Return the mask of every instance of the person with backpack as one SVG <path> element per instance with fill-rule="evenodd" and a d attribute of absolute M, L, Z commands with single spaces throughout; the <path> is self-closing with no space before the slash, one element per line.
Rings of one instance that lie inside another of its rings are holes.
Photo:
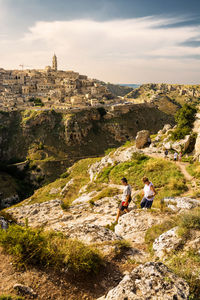
<path fill-rule="evenodd" d="M 143 183 L 145 184 L 143 192 L 143 198 L 140 205 L 141 205 L 141 208 L 148 208 L 150 209 L 153 203 L 154 198 L 156 194 L 155 188 L 154 187 L 152 183 L 152 181 L 151 183 L 147 177 L 143 177 Z"/>
<path fill-rule="evenodd" d="M 128 183 L 127 179 L 124 176 L 121 180 L 122 184 L 124 185 L 124 189 L 122 197 L 122 200 L 118 209 L 116 220 L 116 223 L 118 223 L 118 220 L 120 216 L 122 213 L 123 212 L 129 213 L 127 212 L 129 212 L 128 208 L 129 204 L 131 201 L 131 191 L 132 191 L 131 187 Z"/>

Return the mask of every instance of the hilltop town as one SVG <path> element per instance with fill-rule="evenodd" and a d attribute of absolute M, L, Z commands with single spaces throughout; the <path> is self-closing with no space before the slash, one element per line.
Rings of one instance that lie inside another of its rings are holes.
<path fill-rule="evenodd" d="M 78 72 L 58 70 L 57 56 L 54 54 L 52 61 L 52 66 L 48 66 L 43 69 L 28 69 L 24 70 L 21 64 L 22 70 L 8 70 L 0 69 L 0 109 L 9 111 L 12 110 L 32 108 L 36 106 L 44 107 L 48 109 L 55 108 L 64 109 L 74 107 L 79 107 L 96 106 L 104 104 L 114 98 L 112 94 L 105 85 L 94 79 L 90 79 L 85 75 L 80 75 Z"/>

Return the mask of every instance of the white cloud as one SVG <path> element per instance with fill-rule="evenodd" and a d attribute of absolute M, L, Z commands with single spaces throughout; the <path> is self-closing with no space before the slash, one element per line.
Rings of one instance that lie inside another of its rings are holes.
<path fill-rule="evenodd" d="M 123 20 L 116 20 L 100 22 L 89 20 L 57 21 L 53 22 L 37 22 L 21 39 L 17 41 L 1 39 L 0 44 L 0 51 L 1 65 L 5 67 L 16 67 L 21 63 L 41 68 L 50 63 L 51 56 L 55 50 L 58 57 L 60 68 L 77 70 L 90 76 L 113 82 L 177 82 L 197 82 L 200 77 L 200 61 L 192 59 L 192 56 L 200 54 L 200 48 L 185 47 L 180 45 L 190 39 L 194 39 L 198 37 L 200 33 L 200 29 L 198 26 L 184 27 L 160 27 L 163 25 L 170 25 L 179 20 L 161 18 L 148 17 L 142 18 Z M 191 56 L 191 58 L 184 59 L 182 58 Z"/>

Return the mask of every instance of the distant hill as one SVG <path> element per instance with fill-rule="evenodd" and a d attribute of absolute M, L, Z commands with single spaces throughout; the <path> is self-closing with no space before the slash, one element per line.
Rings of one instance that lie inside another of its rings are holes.
<path fill-rule="evenodd" d="M 132 92 L 135 87 L 136 89 L 136 85 L 117 84 L 113 84 L 108 82 L 108 83 L 102 81 L 98 81 L 98 80 L 96 81 L 102 85 L 105 85 L 109 91 L 110 93 L 111 91 L 112 95 L 116 97 L 119 96 L 123 97 L 128 94 Z"/>
<path fill-rule="evenodd" d="M 134 89 L 139 87 L 142 85 L 138 84 L 118 84 L 121 86 L 130 87 Z"/>
<path fill-rule="evenodd" d="M 184 103 L 199 103 L 200 97 L 200 85 L 188 85 L 166 84 L 143 84 L 138 88 L 132 89 L 132 91 L 125 96 L 125 99 L 134 103 L 151 103 L 155 104 L 158 108 L 166 113 L 173 115 Z"/>

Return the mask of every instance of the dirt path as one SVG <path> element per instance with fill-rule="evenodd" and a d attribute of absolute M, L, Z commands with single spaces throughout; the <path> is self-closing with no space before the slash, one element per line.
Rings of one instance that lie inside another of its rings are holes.
<path fill-rule="evenodd" d="M 186 168 L 188 165 L 188 163 L 178 162 L 177 163 L 177 164 L 179 167 L 186 180 L 192 182 L 190 181 L 195 181 L 195 178 L 189 174 Z"/>
<path fill-rule="evenodd" d="M 186 168 L 189 164 L 190 163 L 182 162 L 178 162 L 180 161 L 175 162 L 173 161 L 173 157 L 171 156 L 167 158 L 170 159 L 168 158 L 172 158 L 172 160 L 169 160 L 172 162 L 179 167 L 179 168 L 181 172 L 184 176 L 185 179 L 187 183 L 191 183 L 193 185 L 188 185 L 188 190 L 187 192 L 182 195 L 184 196 L 189 194 L 192 190 L 193 192 L 195 187 L 196 189 L 197 184 L 197 180 L 192 176 L 189 174 Z M 153 152 L 155 153 L 149 153 L 148 150 L 146 152 L 144 149 L 143 153 L 151 157 L 156 158 L 162 158 L 164 159 L 163 153 L 159 153 Z"/>

